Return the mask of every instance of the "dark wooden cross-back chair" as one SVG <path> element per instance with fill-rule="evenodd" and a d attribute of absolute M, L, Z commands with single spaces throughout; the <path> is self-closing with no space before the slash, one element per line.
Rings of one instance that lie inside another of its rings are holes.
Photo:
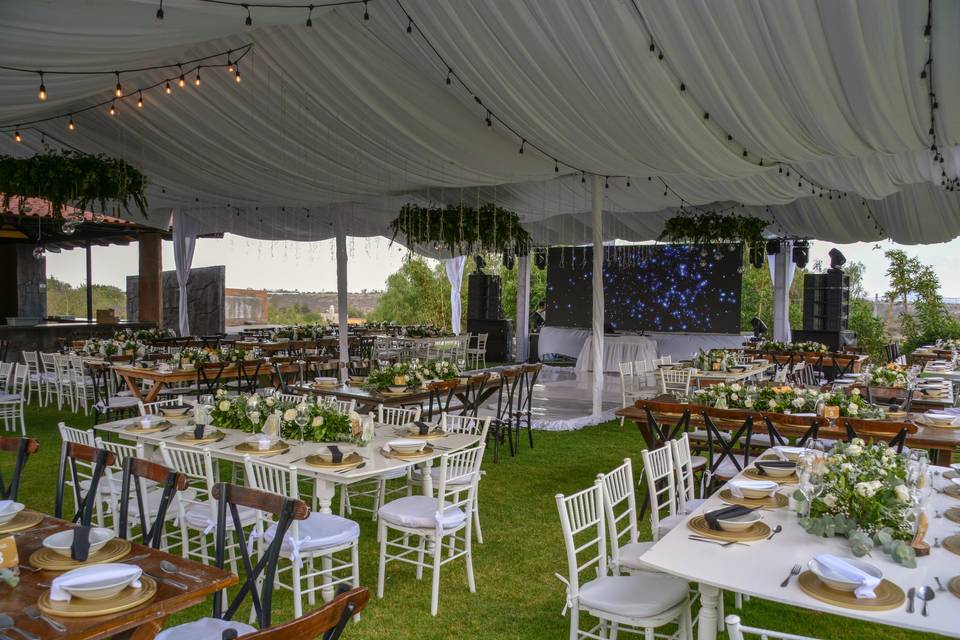
<path fill-rule="evenodd" d="M 119 537 L 127 538 L 132 485 L 141 530 L 142 544 L 158 550 L 161 546 L 167 512 L 172 501 L 177 492 L 186 490 L 188 481 L 186 475 L 174 471 L 162 465 L 145 460 L 129 457 L 124 460 L 120 496 Z M 162 494 L 153 516 L 152 524 L 148 527 L 148 511 L 154 510 L 145 508 L 146 489 L 144 481 L 150 481 L 162 487 Z"/>
<path fill-rule="evenodd" d="M 209 363 L 199 363 L 195 365 L 196 379 L 196 391 L 198 400 L 203 395 L 214 395 L 222 380 L 222 374 L 228 363 L 220 362 L 211 362 Z"/>
<path fill-rule="evenodd" d="M 796 446 L 801 447 L 806 446 L 809 441 L 818 438 L 820 426 L 819 419 L 814 419 L 808 424 L 809 418 L 801 416 L 794 416 L 783 415 L 776 418 L 782 424 L 794 426 L 808 426 L 807 430 L 797 441 Z M 783 436 L 779 429 L 767 413 L 762 414 L 762 416 L 769 439 L 769 446 L 788 446 L 789 442 L 787 438 Z"/>
<path fill-rule="evenodd" d="M 437 413 L 440 414 L 449 412 L 450 405 L 459 384 L 458 379 L 452 379 L 448 380 L 431 382 L 427 386 L 429 395 L 428 402 L 428 420 L 432 422 L 434 414 L 434 405 L 436 401 Z"/>
<path fill-rule="evenodd" d="M 93 465 L 90 481 L 84 496 L 79 481 L 74 481 L 73 486 L 77 511 L 71 520 L 85 526 L 90 525 L 94 508 L 100 498 L 99 491 L 99 484 L 102 479 L 106 466 L 115 464 L 115 455 L 111 452 L 75 442 L 63 442 L 62 452 L 56 489 L 55 506 L 55 517 L 63 518 L 63 511 L 64 493 L 66 481 L 65 475 L 66 467 L 69 466 L 73 480 L 78 477 L 77 468 L 77 462 L 82 461 Z"/>
<path fill-rule="evenodd" d="M 110 367 L 102 366 L 91 366 L 87 364 L 85 368 L 89 375 L 93 391 L 93 402 L 92 407 L 93 423 L 97 424 L 101 417 L 108 421 L 115 420 L 127 413 L 133 415 L 138 407 L 136 398 L 129 396 L 114 395 L 114 372 Z M 131 358 L 127 356 L 121 356 L 124 362 L 130 362 Z"/>
<path fill-rule="evenodd" d="M 902 453 L 905 446 L 907 435 L 917 431 L 917 427 L 914 423 L 878 421 L 845 417 L 840 419 L 846 434 L 846 441 L 850 442 L 855 438 L 860 438 L 868 442 L 872 441 L 878 438 L 882 439 L 891 438 L 887 442 L 888 446 L 895 448 L 898 453 Z"/>
<path fill-rule="evenodd" d="M 237 371 L 236 385 L 239 393 L 255 394 L 259 385 L 259 378 L 261 374 L 261 369 L 265 364 L 264 359 L 246 359 L 236 363 Z"/>
<path fill-rule="evenodd" d="M 525 422 L 528 435 L 529 444 L 532 449 L 534 445 L 532 431 L 532 409 L 534 390 L 537 381 L 542 369 L 542 364 L 527 364 L 521 365 L 521 375 L 519 388 L 520 396 L 518 400 L 518 404 L 516 417 L 517 425 L 517 445 L 519 449 L 520 432 L 522 427 L 523 422 Z"/>
<path fill-rule="evenodd" d="M 20 482 L 28 457 L 39 450 L 39 442 L 33 438 L 15 437 L 0 437 L 0 451 L 14 453 L 16 457 L 14 467 L 9 484 L 5 482 L 1 471 L 0 474 L 0 498 L 17 501 Z"/>
<path fill-rule="evenodd" d="M 515 454 L 513 435 L 513 424 L 512 415 L 516 408 L 516 402 L 519 395 L 520 373 L 520 367 L 515 368 L 501 369 L 499 379 L 499 386 L 497 392 L 497 406 L 496 415 L 492 421 L 488 433 L 494 440 L 494 450 L 493 459 L 495 463 L 499 461 L 501 444 L 506 440 L 508 442 L 511 456 Z"/>
<path fill-rule="evenodd" d="M 675 403 L 661 402 L 653 400 L 636 400 L 635 406 L 644 410 L 646 417 L 646 427 L 649 431 L 645 436 L 651 449 L 656 448 L 678 437 L 689 429 L 691 412 L 688 405 L 679 405 Z M 654 412 L 665 414 L 675 413 L 677 409 L 683 407 L 678 420 L 673 426 L 661 425 L 654 415 Z"/>
<path fill-rule="evenodd" d="M 460 415 L 474 417 L 478 416 L 479 404 L 490 378 L 490 372 L 485 372 L 468 378 L 465 389 L 461 396 L 463 404 L 461 408 Z"/>
<path fill-rule="evenodd" d="M 715 486 L 717 480 L 724 482 L 735 476 L 750 464 L 753 459 L 750 455 L 755 417 L 753 413 L 747 413 L 730 410 L 707 408 L 702 413 L 706 431 L 707 472 L 711 489 Z M 730 419 L 736 417 L 744 421 L 728 440 L 723 436 L 714 419 Z M 725 460 L 729 460 L 732 466 L 724 467 Z M 736 449 L 737 445 L 741 447 L 740 453 Z"/>
<path fill-rule="evenodd" d="M 304 372 L 305 378 L 306 363 L 303 361 L 298 361 L 289 356 L 275 356 L 271 358 L 269 367 L 272 369 L 272 387 L 284 393 L 293 393 L 292 386 L 298 384 L 301 378 L 301 372 Z M 293 364 L 299 364 L 299 368 L 292 368 Z"/>
<path fill-rule="evenodd" d="M 796 355 L 792 353 L 788 354 L 772 352 L 766 356 L 774 366 L 774 371 L 775 375 L 785 368 L 789 371 L 792 369 Z"/>
<path fill-rule="evenodd" d="M 885 388 L 881 390 L 867 384 L 866 391 L 867 401 L 872 404 L 891 405 L 895 405 L 898 411 L 910 412 L 914 393 L 922 393 L 911 389 Z M 919 401 L 922 402 L 922 394 Z"/>
<path fill-rule="evenodd" d="M 854 366 L 858 360 L 859 356 L 855 354 L 831 353 L 830 355 L 833 365 L 831 373 L 832 377 L 831 380 L 853 372 Z"/>
<path fill-rule="evenodd" d="M 322 640 L 339 640 L 350 619 L 363 611 L 369 599 L 369 590 L 363 586 L 350 589 L 342 587 L 335 598 L 321 607 L 289 622 L 243 636 L 243 640 L 312 640 L 316 638 Z"/>
<path fill-rule="evenodd" d="M 221 343 L 222 335 L 210 335 L 208 336 L 200 336 L 199 338 L 200 344 L 202 348 L 215 350 L 219 349 Z"/>

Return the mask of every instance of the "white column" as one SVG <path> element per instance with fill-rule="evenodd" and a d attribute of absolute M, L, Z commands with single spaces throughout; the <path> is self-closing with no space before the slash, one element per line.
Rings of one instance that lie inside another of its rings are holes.
<path fill-rule="evenodd" d="M 783 240 L 779 253 L 773 256 L 773 269 L 772 273 L 773 285 L 773 339 L 778 341 L 787 342 L 791 341 L 789 322 L 789 296 L 792 277 L 792 244 Z"/>
<path fill-rule="evenodd" d="M 530 307 L 530 254 L 517 257 L 517 289 L 515 330 L 516 344 L 515 358 L 517 362 L 526 362 L 528 355 Z"/>
<path fill-rule="evenodd" d="M 604 379 L 604 302 L 603 279 L 603 238 L 602 221 L 604 190 L 604 179 L 600 176 L 595 174 L 592 178 L 592 229 L 593 251 L 592 296 L 592 355 L 593 369 L 592 414 L 598 416 L 602 411 L 602 394 Z"/>
<path fill-rule="evenodd" d="M 444 260 L 445 269 L 451 288 L 450 292 L 451 310 L 451 329 L 455 335 L 460 335 L 462 314 L 461 303 L 461 293 L 463 272 L 467 257 L 465 256 L 458 256 Z"/>
<path fill-rule="evenodd" d="M 347 254 L 345 229 L 342 214 L 337 214 L 335 222 L 337 270 L 337 298 L 339 329 L 340 362 L 349 362 L 348 310 L 347 289 L 348 285 L 347 278 Z M 345 369 L 340 369 L 341 378 L 345 381 L 348 373 Z"/>

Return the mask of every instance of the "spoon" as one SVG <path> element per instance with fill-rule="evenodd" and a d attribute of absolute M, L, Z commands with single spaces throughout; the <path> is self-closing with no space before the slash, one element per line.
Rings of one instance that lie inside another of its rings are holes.
<path fill-rule="evenodd" d="M 908 600 L 908 604 L 906 612 L 912 614 L 914 611 L 914 601 L 916 593 L 916 588 L 910 587 L 907 594 Z"/>
<path fill-rule="evenodd" d="M 935 592 L 930 586 L 922 586 L 917 592 L 917 596 L 923 603 L 922 612 L 922 616 L 927 616 L 927 603 L 935 598 Z"/>
<path fill-rule="evenodd" d="M 195 582 L 203 582 L 202 578 L 181 571 L 176 565 L 171 562 L 163 559 L 160 563 L 161 569 L 166 573 L 180 576 L 191 580 Z"/>
<path fill-rule="evenodd" d="M 31 605 L 24 608 L 24 613 L 32 620 L 41 620 L 48 624 L 52 628 L 60 633 L 66 632 L 66 627 L 60 623 L 48 617 L 41 613 L 38 607 Z"/>
<path fill-rule="evenodd" d="M 0 613 L 0 629 L 15 631 L 27 640 L 39 640 L 39 637 L 31 632 L 25 631 L 16 626 L 12 617 L 8 614 L 4 613 Z"/>
<path fill-rule="evenodd" d="M 777 525 L 772 531 L 767 538 L 767 540 L 771 540 L 774 536 L 782 531 L 782 527 L 781 525 Z"/>
<path fill-rule="evenodd" d="M 946 591 L 946 589 L 941 582 L 939 578 L 935 576 L 934 579 L 936 582 L 938 586 L 938 591 L 942 591 L 940 592 Z"/>

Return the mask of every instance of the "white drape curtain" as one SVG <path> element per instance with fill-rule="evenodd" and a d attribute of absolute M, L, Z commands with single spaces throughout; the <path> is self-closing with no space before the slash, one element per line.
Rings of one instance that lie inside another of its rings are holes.
<path fill-rule="evenodd" d="M 467 257 L 465 256 L 458 256 L 444 260 L 444 264 L 447 277 L 451 287 L 450 293 L 451 311 L 451 327 L 454 335 L 459 335 L 461 331 L 461 320 L 462 316 L 461 293 L 463 272 Z"/>
<path fill-rule="evenodd" d="M 790 291 L 795 273 L 796 267 L 792 259 L 792 251 L 793 243 L 789 241 L 781 241 L 779 254 L 768 255 L 768 265 L 773 286 L 773 339 L 778 341 L 787 342 L 792 342 L 792 329 L 790 325 L 789 309 L 790 305 Z"/>
<path fill-rule="evenodd" d="M 516 345 L 515 358 L 517 362 L 524 362 L 528 359 L 529 347 L 530 292 L 530 255 L 517 257 L 517 288 L 515 334 L 515 341 Z"/>
<path fill-rule="evenodd" d="M 604 321 L 605 305 L 603 285 L 603 263 L 604 255 L 602 223 L 604 199 L 604 180 L 601 176 L 593 175 L 591 183 L 592 195 L 593 272 L 592 277 L 592 333 L 593 363 L 600 363 L 604 362 Z M 594 366 L 593 371 L 592 398 L 592 414 L 596 416 L 602 413 L 602 398 L 604 383 L 604 375 L 603 366 Z"/>
<path fill-rule="evenodd" d="M 178 324 L 179 332 L 182 337 L 190 336 L 188 301 L 188 285 L 196 242 L 196 233 L 195 226 L 189 218 L 178 213 L 173 214 L 173 240 L 176 276 L 178 283 L 178 307 L 179 311 Z"/>
<path fill-rule="evenodd" d="M 340 363 L 349 363 L 350 359 L 349 350 L 348 301 L 348 278 L 347 274 L 348 262 L 345 227 L 342 215 L 337 215 L 335 226 L 336 242 L 338 319 Z M 346 380 L 348 373 L 347 368 L 339 368 L 342 379 Z"/>

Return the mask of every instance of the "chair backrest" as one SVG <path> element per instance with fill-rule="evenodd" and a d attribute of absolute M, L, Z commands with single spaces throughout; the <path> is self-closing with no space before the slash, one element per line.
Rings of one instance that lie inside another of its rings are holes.
<path fill-rule="evenodd" d="M 27 461 L 28 457 L 39 450 L 39 443 L 36 439 L 21 437 L 0 437 L 0 452 L 15 453 L 15 459 L 14 467 L 9 484 L 4 481 L 2 473 L 0 473 L 0 498 L 17 501 L 21 477 Z"/>
<path fill-rule="evenodd" d="M 196 376 L 197 396 L 215 394 L 216 388 L 220 384 L 224 369 L 226 368 L 227 363 L 223 362 L 216 362 L 212 363 L 199 363 L 195 365 Z"/>
<path fill-rule="evenodd" d="M 335 396 L 327 395 L 325 396 L 318 396 L 318 400 L 324 405 L 333 409 L 341 413 L 349 413 L 356 410 L 356 399 L 346 400 L 340 400 Z"/>
<path fill-rule="evenodd" d="M 485 441 L 491 421 L 491 417 L 484 417 L 484 418 L 454 415 L 442 413 L 440 423 L 443 430 L 452 433 L 461 433 L 480 436 L 481 441 Z"/>
<path fill-rule="evenodd" d="M 162 542 L 167 512 L 172 501 L 177 492 L 185 490 L 188 485 L 187 477 L 159 464 L 135 457 L 127 457 L 123 463 L 123 471 L 120 495 L 119 537 L 127 538 L 131 497 L 131 487 L 133 488 L 141 530 L 142 543 L 155 549 L 159 549 Z M 162 487 L 161 497 L 157 505 L 152 525 L 148 516 L 151 510 L 145 507 L 147 490 L 145 481 L 151 481 Z"/>
<path fill-rule="evenodd" d="M 587 581 L 607 575 L 607 549 L 603 507 L 602 483 L 598 480 L 590 487 L 568 496 L 556 494 L 555 498 L 557 503 L 566 552 L 568 569 L 567 587 L 569 599 L 577 598 L 582 574 Z"/>
<path fill-rule="evenodd" d="M 216 521 L 216 506 L 213 501 L 209 499 L 210 493 L 215 483 L 215 476 L 212 456 L 209 449 L 202 449 L 184 448 L 169 446 L 167 442 L 160 441 L 160 450 L 165 466 L 186 476 L 190 487 L 196 490 L 193 498 L 188 498 L 186 492 L 177 495 L 178 517 L 182 523 L 190 506 L 196 504 L 202 504 L 208 511 L 208 525 Z"/>
<path fill-rule="evenodd" d="M 22 354 L 24 362 L 28 367 L 31 374 L 38 374 L 40 371 L 39 355 L 37 351 L 23 351 Z"/>
<path fill-rule="evenodd" d="M 139 411 L 139 415 L 156 415 L 161 413 L 160 411 L 161 407 L 182 406 L 184 403 L 182 395 L 174 398 L 167 399 L 148 403 L 138 402 Z"/>
<path fill-rule="evenodd" d="M 319 608 L 289 622 L 258 631 L 244 636 L 244 640 L 311 640 L 315 638 L 322 640 L 338 640 L 351 618 L 359 614 L 365 607 L 369 599 L 369 590 L 364 587 L 357 587 L 349 590 L 344 589 L 331 601 Z"/>
<path fill-rule="evenodd" d="M 56 518 L 62 518 L 64 495 L 66 480 L 63 471 L 65 466 L 71 470 L 71 476 L 74 480 L 73 487 L 77 510 L 71 521 L 77 522 L 82 525 L 89 525 L 92 518 L 93 511 L 99 499 L 99 484 L 104 474 L 105 467 L 115 463 L 115 456 L 111 452 L 75 442 L 65 442 L 63 448 L 63 454 L 60 471 L 57 481 L 55 504 L 55 514 Z M 85 496 L 77 479 L 77 461 L 82 461 L 94 466 Z"/>
<path fill-rule="evenodd" d="M 14 366 L 14 363 L 10 362 L 0 362 L 0 393 L 7 390 L 12 379 L 12 375 Z"/>
<path fill-rule="evenodd" d="M 626 458 L 623 463 L 608 473 L 597 475 L 602 484 L 603 503 L 612 561 L 615 571 L 618 571 L 620 547 L 632 543 L 636 543 L 638 539 L 636 496 L 631 459 Z"/>
<path fill-rule="evenodd" d="M 441 456 L 437 486 L 437 507 L 435 513 L 440 514 L 458 508 L 468 516 L 465 522 L 467 527 L 471 527 L 472 519 L 469 515 L 473 512 L 485 444 L 482 440 L 478 445 Z M 442 521 L 438 520 L 436 526 L 438 533 L 443 531 Z M 465 484 L 469 489 L 463 491 Z"/>
<path fill-rule="evenodd" d="M 695 481 L 689 437 L 687 433 L 683 433 L 678 439 L 674 439 L 669 442 L 673 459 L 674 470 L 676 474 L 678 506 L 679 512 L 684 513 L 687 502 L 695 499 Z"/>
<path fill-rule="evenodd" d="M 58 426 L 61 439 L 65 442 L 74 442 L 84 444 L 90 446 L 95 446 L 95 436 L 93 428 L 85 430 L 67 426 L 65 423 L 61 422 Z"/>
<path fill-rule="evenodd" d="M 707 434 L 708 472 L 711 476 L 717 471 L 725 459 L 729 459 L 737 471 L 742 471 L 749 463 L 751 442 L 755 417 L 754 413 L 708 408 L 702 411 Z M 721 420 L 729 420 L 732 413 L 739 414 L 735 417 L 743 420 L 741 426 L 726 440 L 722 435 L 713 418 Z M 737 442 L 741 442 L 742 460 L 737 460 L 737 454 L 734 448 Z"/>
<path fill-rule="evenodd" d="M 538 363 L 521 365 L 521 376 L 520 387 L 521 395 L 518 407 L 518 411 L 524 411 L 528 413 L 532 410 L 532 400 L 536 383 L 544 365 Z"/>
<path fill-rule="evenodd" d="M 248 595 L 260 629 L 270 628 L 274 584 L 281 548 L 292 520 L 305 520 L 311 511 L 303 501 L 251 488 L 221 482 L 215 485 L 211 493 L 217 504 L 216 549 L 216 566 L 222 570 L 225 566 L 228 530 L 227 518 L 232 522 L 232 530 L 244 567 L 244 580 L 223 612 L 223 598 L 214 598 L 214 617 L 230 621 Z M 275 534 L 270 544 L 254 565 L 249 553 L 239 512 L 240 507 L 253 509 L 276 517 Z"/>
<path fill-rule="evenodd" d="M 461 415 L 477 416 L 479 409 L 479 403 L 491 375 L 488 371 L 477 375 L 468 377 L 466 387 L 461 396 L 463 403 L 463 407 L 461 411 Z"/>
<path fill-rule="evenodd" d="M 279 392 L 274 394 L 274 396 L 278 402 L 287 402 L 296 404 L 300 404 L 306 401 L 307 397 L 303 395 L 290 393 L 285 393 Z"/>
<path fill-rule="evenodd" d="M 660 388 L 660 392 L 665 394 L 671 392 L 680 392 L 684 395 L 689 393 L 689 389 L 692 375 L 692 369 L 688 368 L 679 369 L 661 368 L 656 371 L 656 375 Z"/>
<path fill-rule="evenodd" d="M 447 412 L 459 384 L 458 380 L 454 379 L 440 381 L 432 382 L 427 385 L 429 394 L 428 407 L 428 419 L 432 421 L 434 413 L 434 403 L 439 413 Z"/>
<path fill-rule="evenodd" d="M 618 366 L 621 379 L 621 383 L 623 384 L 624 380 L 630 379 L 634 374 L 634 361 L 629 361 L 627 362 L 620 362 Z"/>
<path fill-rule="evenodd" d="M 516 409 L 520 394 L 519 390 L 521 375 L 521 369 L 518 367 L 514 368 L 504 369 L 500 371 L 500 386 L 498 391 L 497 410 L 496 417 L 498 421 L 509 421 L 510 416 Z"/>
<path fill-rule="evenodd" d="M 242 393 L 256 393 L 262 368 L 265 364 L 264 359 L 249 359 L 236 362 L 237 372 L 238 390 Z"/>
<path fill-rule="evenodd" d="M 29 369 L 27 365 L 17 363 L 14 367 L 12 379 L 10 381 L 9 387 L 10 392 L 20 395 L 22 400 L 24 398 L 29 382 Z"/>
<path fill-rule="evenodd" d="M 847 435 L 846 440 L 848 442 L 855 438 L 861 438 L 870 442 L 877 437 L 884 438 L 891 436 L 893 437 L 886 443 L 891 447 L 895 448 L 898 453 L 902 452 L 905 445 L 907 435 L 917 431 L 917 426 L 912 423 L 877 421 L 849 418 L 841 418 L 840 420 Z"/>
<path fill-rule="evenodd" d="M 645 449 L 641 451 L 651 510 L 651 527 L 652 535 L 655 542 L 659 537 L 659 523 L 664 517 L 676 515 L 677 511 L 677 504 L 676 477 L 670 443 L 656 449 L 650 450 Z"/>
<path fill-rule="evenodd" d="M 57 354 L 51 353 L 41 353 L 39 355 L 43 372 L 46 373 L 56 375 L 56 367 L 54 357 Z"/>
<path fill-rule="evenodd" d="M 385 407 L 381 402 L 377 409 L 377 423 L 382 425 L 401 426 L 420 420 L 421 412 L 421 407 L 408 408 L 392 407 Z"/>

